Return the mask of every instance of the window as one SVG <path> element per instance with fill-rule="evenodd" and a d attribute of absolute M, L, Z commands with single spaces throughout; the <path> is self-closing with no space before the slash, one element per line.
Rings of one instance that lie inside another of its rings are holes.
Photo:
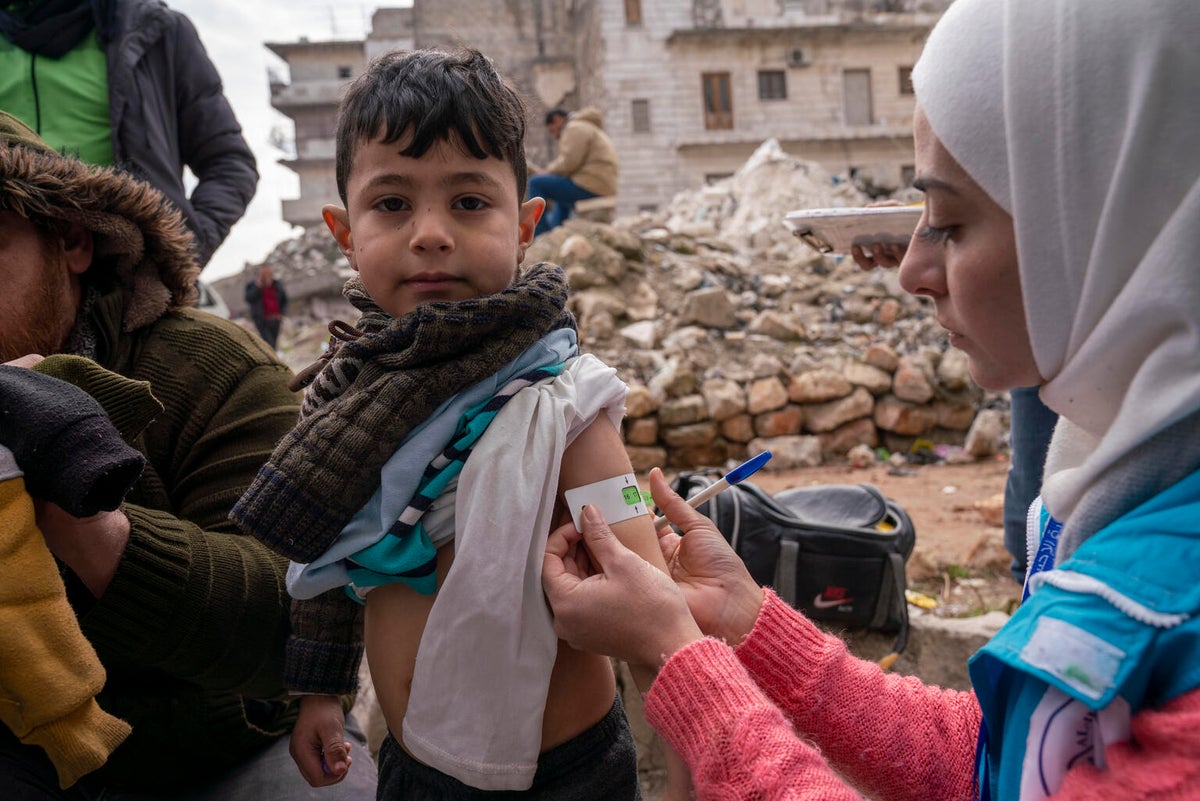
<path fill-rule="evenodd" d="M 873 123 L 872 101 L 869 69 L 848 69 L 843 72 L 844 106 L 844 122 L 848 125 L 868 125 Z"/>
<path fill-rule="evenodd" d="M 912 84 L 912 67 L 903 66 L 898 68 L 899 86 L 899 95 L 914 95 L 914 90 Z"/>
<path fill-rule="evenodd" d="M 703 96 L 706 130 L 733 129 L 732 104 L 730 78 L 730 72 L 702 73 Z"/>
<path fill-rule="evenodd" d="M 706 173 L 704 176 L 704 183 L 707 185 L 713 185 L 732 177 L 733 173 L 724 172 L 722 173 Z"/>
<path fill-rule="evenodd" d="M 906 164 L 900 166 L 900 183 L 901 187 L 911 187 L 915 178 L 915 165 L 910 164 Z"/>
<path fill-rule="evenodd" d="M 634 133 L 645 133 L 650 132 L 651 128 L 650 113 L 650 101 L 647 99 L 633 99 L 631 103 L 632 129 Z"/>
<path fill-rule="evenodd" d="M 624 0 L 624 4 L 625 20 L 627 25 L 642 25 L 642 9 L 641 0 Z"/>
<path fill-rule="evenodd" d="M 353 71 L 351 66 L 341 65 L 337 68 L 338 79 L 349 79 L 353 77 Z"/>
<path fill-rule="evenodd" d="M 786 73 L 781 70 L 758 71 L 758 95 L 760 100 L 771 100 L 786 99 L 787 95 L 786 86 Z"/>

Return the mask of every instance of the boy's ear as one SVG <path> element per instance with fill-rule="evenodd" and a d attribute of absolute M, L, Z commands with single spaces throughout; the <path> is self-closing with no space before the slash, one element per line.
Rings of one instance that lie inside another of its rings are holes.
<path fill-rule="evenodd" d="M 525 251 L 533 241 L 536 227 L 545 209 L 546 201 L 539 197 L 534 197 L 522 204 L 519 210 L 519 232 L 520 260 L 523 260 Z"/>
<path fill-rule="evenodd" d="M 349 262 L 353 270 L 357 271 L 350 221 L 347 210 L 339 206 L 333 205 L 325 205 L 322 210 L 322 216 L 337 244 L 339 249 Z"/>

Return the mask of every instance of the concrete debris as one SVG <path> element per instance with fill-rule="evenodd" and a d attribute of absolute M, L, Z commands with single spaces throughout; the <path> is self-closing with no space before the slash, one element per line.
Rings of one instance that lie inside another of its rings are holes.
<path fill-rule="evenodd" d="M 862 205 L 869 199 L 850 184 L 838 182 L 817 164 L 788 155 L 772 140 L 765 142 L 733 176 L 694 192 L 679 194 L 666 209 L 606 224 L 574 219 L 533 242 L 525 262 L 552 261 L 562 265 L 572 286 L 570 307 L 578 320 L 582 347 L 612 365 L 631 388 L 624 434 L 636 470 L 662 465 L 678 468 L 727 467 L 764 448 L 776 453 L 766 469 L 785 469 L 853 455 L 854 464 L 868 464 L 877 448 L 899 455 L 917 443 L 952 446 L 938 452 L 981 458 L 1005 449 L 1007 395 L 983 391 L 971 381 L 964 355 L 950 349 L 927 301 L 901 291 L 894 270 L 861 271 L 848 256 L 819 254 L 791 235 L 781 220 L 792 209 Z M 355 313 L 340 297 L 341 285 L 353 273 L 325 229 L 314 229 L 279 245 L 266 260 L 286 285 L 293 302 L 282 348 L 292 366 L 303 366 L 316 357 L 330 316 L 354 321 Z M 248 265 L 246 275 L 215 283 L 235 313 L 243 308 L 241 287 L 257 265 Z"/>

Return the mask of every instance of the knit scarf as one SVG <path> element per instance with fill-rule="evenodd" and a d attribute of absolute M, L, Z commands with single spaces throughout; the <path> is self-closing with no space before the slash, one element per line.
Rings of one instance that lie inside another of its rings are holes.
<path fill-rule="evenodd" d="M 561 268 L 543 262 L 530 268 L 510 287 L 498 293 L 456 302 L 427 303 L 399 318 L 391 318 L 369 299 L 357 277 L 348 282 L 342 294 L 363 313 L 357 325 L 365 334 L 337 348 L 307 390 L 299 422 L 280 443 L 229 516 L 241 529 L 295 562 L 309 563 L 323 552 L 379 485 L 381 468 L 407 434 L 446 399 L 480 381 L 513 360 L 550 331 L 576 325 L 566 308 L 567 284 Z"/>

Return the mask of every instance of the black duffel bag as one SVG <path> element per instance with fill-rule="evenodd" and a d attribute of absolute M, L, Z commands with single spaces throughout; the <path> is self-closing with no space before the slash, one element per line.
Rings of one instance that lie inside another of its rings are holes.
<path fill-rule="evenodd" d="M 840 626 L 898 633 L 895 647 L 881 663 L 888 667 L 907 644 L 908 623 L 905 564 L 915 545 L 915 531 L 907 512 L 870 484 L 827 485 L 787 489 L 773 495 L 744 480 L 697 507 L 713 521 L 759 584 L 771 586 L 785 601 L 813 619 Z M 671 487 L 687 499 L 719 479 L 720 475 L 698 472 L 680 472 Z"/>

